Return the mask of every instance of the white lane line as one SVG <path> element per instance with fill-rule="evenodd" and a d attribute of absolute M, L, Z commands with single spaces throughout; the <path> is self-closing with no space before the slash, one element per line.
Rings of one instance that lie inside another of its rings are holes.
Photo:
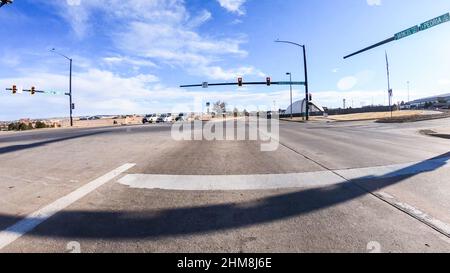
<path fill-rule="evenodd" d="M 406 203 L 398 201 L 395 197 L 383 192 L 374 193 L 381 199 L 391 205 L 413 217 L 443 234 L 448 237 L 450 237 L 450 225 L 437 219 L 418 209 Z"/>
<path fill-rule="evenodd" d="M 202 176 L 190 175 L 163 175 L 141 174 L 130 174 L 123 177 L 118 181 L 120 184 L 139 189 L 152 189 L 175 190 L 194 191 L 233 190 L 264 190 L 288 188 L 294 188 L 317 187 L 332 185 L 346 182 L 350 180 L 359 178 L 363 179 L 386 178 L 432 171 L 436 169 L 450 167 L 450 158 L 443 158 L 422 162 L 417 162 L 387 166 L 333 171 L 324 171 L 305 173 L 277 174 L 255 175 L 206 175 Z"/>
<path fill-rule="evenodd" d="M 60 211 L 66 208 L 75 202 L 84 197 L 98 188 L 136 165 L 128 163 L 85 185 L 76 190 L 41 209 L 30 214 L 22 220 L 10 227 L 0 233 L 0 250 L 7 246 L 25 234 L 31 231 L 39 225 Z"/>

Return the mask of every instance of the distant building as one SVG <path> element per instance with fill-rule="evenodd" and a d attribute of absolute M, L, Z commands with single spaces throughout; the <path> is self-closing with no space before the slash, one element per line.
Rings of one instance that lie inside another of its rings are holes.
<path fill-rule="evenodd" d="M 411 108 L 424 108 L 429 107 L 446 108 L 450 107 L 450 93 L 448 93 L 442 95 L 424 98 L 412 101 L 406 104 L 411 106 L 409 107 Z"/>
<path fill-rule="evenodd" d="M 291 114 L 291 108 L 292 110 L 292 114 L 296 115 L 305 113 L 306 111 L 306 106 L 305 99 L 304 99 L 293 103 L 291 106 L 290 105 L 284 113 L 288 115 Z M 310 112 L 314 113 L 315 112 L 324 112 L 324 108 L 315 102 L 313 101 L 311 101 Z"/>

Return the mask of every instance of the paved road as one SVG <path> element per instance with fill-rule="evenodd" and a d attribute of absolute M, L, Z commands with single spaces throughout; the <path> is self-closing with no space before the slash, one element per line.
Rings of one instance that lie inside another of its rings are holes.
<path fill-rule="evenodd" d="M 419 135 L 418 130 L 450 126 L 450 119 L 406 124 L 377 124 L 370 122 L 326 123 L 317 122 L 308 124 L 280 122 L 280 147 L 274 152 L 261 152 L 261 141 L 174 141 L 171 137 L 171 126 L 157 125 L 92 129 L 65 129 L 0 135 L 0 252 L 64 252 L 80 246 L 82 252 L 366 252 L 372 249 L 388 252 L 450 252 L 450 195 L 449 140 Z"/>

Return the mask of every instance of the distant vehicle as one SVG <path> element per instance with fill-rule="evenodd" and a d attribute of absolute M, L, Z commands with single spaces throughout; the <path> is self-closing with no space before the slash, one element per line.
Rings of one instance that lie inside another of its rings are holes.
<path fill-rule="evenodd" d="M 162 115 L 160 116 L 156 119 L 156 123 L 164 123 L 165 117 L 166 116 Z"/>
<path fill-rule="evenodd" d="M 164 122 L 169 123 L 173 122 L 174 120 L 174 119 L 171 113 L 169 113 L 165 116 L 164 121 Z"/>
<path fill-rule="evenodd" d="M 89 117 L 88 120 L 99 120 L 102 118 L 98 116 L 91 116 L 93 117 Z"/>
<path fill-rule="evenodd" d="M 143 124 L 150 123 L 157 123 L 158 115 L 154 114 L 149 114 L 151 115 L 146 115 L 143 119 Z"/>
<path fill-rule="evenodd" d="M 182 121 L 187 121 L 187 114 L 181 113 L 176 117 L 175 121 L 180 122 L 178 121 L 184 122 Z"/>
<path fill-rule="evenodd" d="M 84 121 L 88 120 L 88 117 L 80 117 L 79 121 L 80 119 L 80 121 Z"/>

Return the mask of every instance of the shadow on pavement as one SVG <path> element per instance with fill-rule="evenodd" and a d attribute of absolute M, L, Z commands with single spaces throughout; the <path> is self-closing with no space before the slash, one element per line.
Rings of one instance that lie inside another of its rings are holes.
<path fill-rule="evenodd" d="M 232 203 L 216 205 L 159 210 L 135 211 L 62 211 L 28 234 L 37 237 L 56 238 L 123 239 L 156 238 L 170 236 L 177 236 L 207 233 L 268 223 L 328 208 L 354 200 L 365 195 L 370 191 L 374 191 L 398 183 L 419 173 L 435 171 L 445 165 L 450 156 L 450 152 L 437 157 L 430 159 L 398 171 L 381 176 L 371 176 L 363 177 L 327 187 L 303 190 L 291 193 L 274 196 L 254 202 Z M 0 215 L 0 223 L 7 222 L 17 222 L 23 219 L 5 215 Z M 365 189 L 355 186 L 355 182 Z"/>
<path fill-rule="evenodd" d="M 54 143 L 81 138 L 86 137 L 103 134 L 108 133 L 106 132 L 92 132 L 92 133 L 77 135 L 60 138 L 52 139 L 44 141 L 31 143 L 29 144 L 17 145 L 2 147 L 0 147 L 0 155 L 14 152 L 39 147 Z"/>

